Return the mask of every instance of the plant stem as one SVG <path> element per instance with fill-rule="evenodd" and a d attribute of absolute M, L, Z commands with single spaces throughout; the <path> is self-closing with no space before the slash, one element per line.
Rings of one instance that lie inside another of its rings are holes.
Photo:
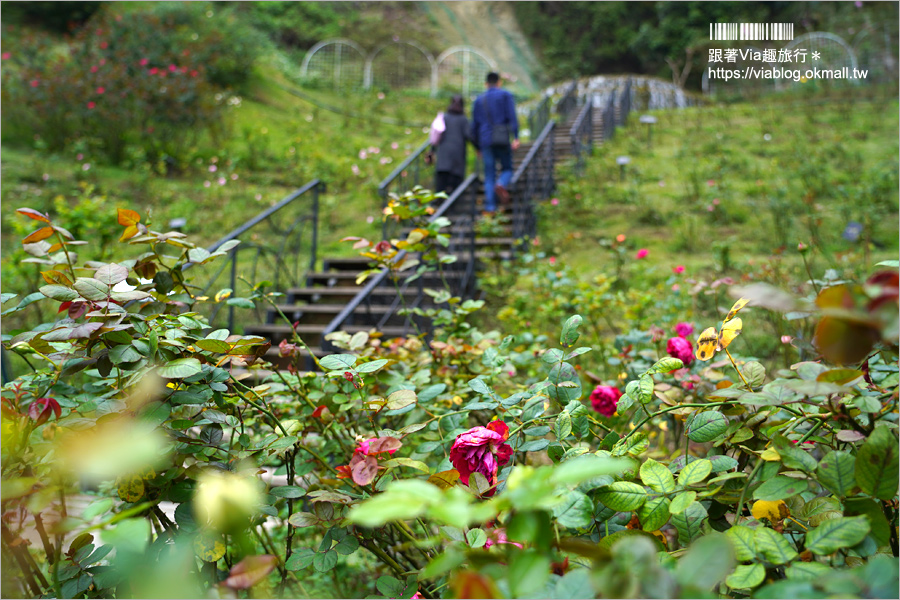
<path fill-rule="evenodd" d="M 737 525 L 741 515 L 746 495 L 750 485 L 765 461 L 760 457 L 750 474 L 743 488 L 735 514 L 734 524 Z"/>
<path fill-rule="evenodd" d="M 730 353 L 725 347 L 724 349 L 733 366 L 737 372 L 745 387 L 751 392 L 753 392 L 753 390 L 744 377 Z"/>

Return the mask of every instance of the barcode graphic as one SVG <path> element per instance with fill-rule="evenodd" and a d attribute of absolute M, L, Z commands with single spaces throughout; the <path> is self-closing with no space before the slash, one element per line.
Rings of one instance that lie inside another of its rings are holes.
<path fill-rule="evenodd" d="M 783 41 L 793 40 L 794 28 L 793 23 L 710 23 L 710 40 L 723 41 L 752 40 Z"/>

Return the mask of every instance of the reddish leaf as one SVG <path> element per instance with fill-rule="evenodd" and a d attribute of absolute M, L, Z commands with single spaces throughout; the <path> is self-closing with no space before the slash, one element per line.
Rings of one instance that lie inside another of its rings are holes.
<path fill-rule="evenodd" d="M 53 235 L 54 231 L 52 227 L 43 227 L 28 235 L 22 242 L 28 244 L 37 242 L 45 239 Z"/>
<path fill-rule="evenodd" d="M 402 443 L 399 439 L 391 437 L 382 437 L 369 441 L 368 452 L 369 457 L 382 453 L 388 452 L 392 453 L 401 447 Z"/>
<path fill-rule="evenodd" d="M 457 574 L 451 581 L 451 587 L 453 591 L 453 596 L 457 598 L 483 599 L 500 598 L 499 592 L 491 580 L 479 573 L 472 571 L 466 571 Z"/>
<path fill-rule="evenodd" d="M 58 420 L 61 415 L 61 408 L 58 402 L 52 398 L 45 397 L 37 399 L 30 404 L 28 410 L 28 415 L 36 422 L 36 426 L 40 426 L 48 420 L 53 413 Z"/>
<path fill-rule="evenodd" d="M 72 281 L 62 272 L 55 270 L 50 270 L 46 271 L 42 271 L 41 274 L 43 278 L 47 283 L 52 285 L 54 284 L 68 286 L 72 286 Z"/>
<path fill-rule="evenodd" d="M 79 318 L 85 314 L 88 311 L 89 307 L 88 303 L 78 301 L 72 302 L 68 308 L 68 317 L 74 320 Z"/>
<path fill-rule="evenodd" d="M 248 556 L 233 566 L 224 584 L 231 589 L 248 589 L 257 583 L 261 581 L 274 569 L 278 559 L 274 556 L 270 555 L 261 555 L 257 556 Z"/>
<path fill-rule="evenodd" d="M 822 318 L 816 328 L 814 343 L 817 349 L 830 361 L 839 365 L 855 364 L 864 360 L 880 337 L 879 330 L 866 322 L 827 316 Z"/>
<path fill-rule="evenodd" d="M 133 210 L 118 208 L 117 218 L 119 224 L 127 227 L 134 226 L 139 222 L 141 218 L 139 214 Z"/>
<path fill-rule="evenodd" d="M 32 219 L 44 222 L 49 223 L 50 221 L 48 216 L 33 209 L 27 208 L 19 208 L 16 212 Z"/>
<path fill-rule="evenodd" d="M 375 478 L 378 471 L 378 465 L 377 461 L 374 457 L 355 454 L 350 463 L 350 467 L 353 481 L 362 486 L 369 485 Z"/>
<path fill-rule="evenodd" d="M 59 309 L 58 308 L 58 313 L 60 313 L 64 311 L 66 311 L 71 307 L 72 303 L 71 301 L 61 302 Z"/>

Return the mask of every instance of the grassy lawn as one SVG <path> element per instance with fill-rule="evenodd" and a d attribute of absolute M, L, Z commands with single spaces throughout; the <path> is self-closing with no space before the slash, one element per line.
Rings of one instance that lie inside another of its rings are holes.
<path fill-rule="evenodd" d="M 726 271 L 784 253 L 798 262 L 797 243 L 812 244 L 830 267 L 854 256 L 869 264 L 897 256 L 898 168 L 898 105 L 895 97 L 870 96 L 825 98 L 819 94 L 765 98 L 750 104 L 717 105 L 655 112 L 657 120 L 648 143 L 647 125 L 640 124 L 636 113 L 610 143 L 595 149 L 581 178 L 569 167 L 562 168 L 557 203 L 542 206 L 542 233 L 565 263 L 585 275 L 594 274 L 607 261 L 597 242 L 625 234 L 631 247 L 649 249 L 646 261 L 667 273 L 672 266 L 685 265 L 689 273 L 714 267 Z M 856 243 L 841 238 L 849 222 L 862 223 L 863 231 Z M 625 155 L 631 158 L 623 177 L 615 158 Z"/>

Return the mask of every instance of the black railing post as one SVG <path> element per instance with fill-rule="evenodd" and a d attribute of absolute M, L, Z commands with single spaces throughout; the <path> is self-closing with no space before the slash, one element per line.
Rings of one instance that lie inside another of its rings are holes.
<path fill-rule="evenodd" d="M 309 272 L 314 272 L 316 267 L 317 259 L 318 230 L 319 216 L 319 201 L 320 189 L 323 193 L 325 190 L 325 183 L 320 183 L 315 186 L 313 190 L 313 204 L 312 227 L 312 244 L 309 268 Z"/>

